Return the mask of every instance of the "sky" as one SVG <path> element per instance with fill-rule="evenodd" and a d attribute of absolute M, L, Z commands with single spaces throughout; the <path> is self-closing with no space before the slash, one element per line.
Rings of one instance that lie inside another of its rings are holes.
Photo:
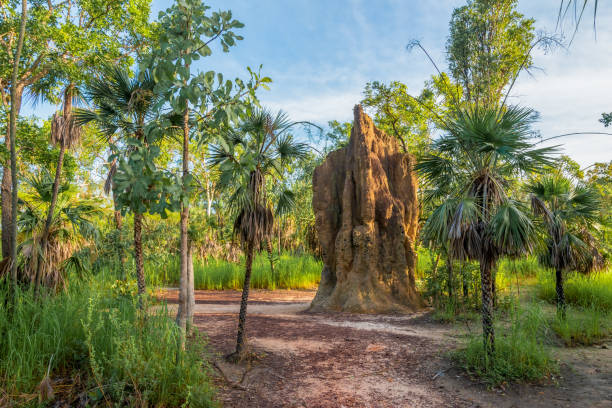
<path fill-rule="evenodd" d="M 324 127 L 330 120 L 351 121 L 353 106 L 361 100 L 365 83 L 376 80 L 387 82 L 394 80 L 404 82 L 412 93 L 417 94 L 435 70 L 423 54 L 415 50 L 408 52 L 405 46 L 413 39 L 419 40 L 430 53 L 440 69 L 445 70 L 447 65 L 444 49 L 448 34 L 448 24 L 454 8 L 466 4 L 463 0 L 208 0 L 213 10 L 231 9 L 235 18 L 246 24 L 239 32 L 245 38 L 227 54 L 216 48 L 213 56 L 199 61 L 198 69 L 222 72 L 225 77 L 248 77 L 246 67 L 257 68 L 262 65 L 262 73 L 272 78 L 271 90 L 258 93 L 262 104 L 274 110 L 281 109 L 287 112 L 292 120 L 314 122 Z M 521 74 L 511 94 L 512 103 L 533 107 L 542 117 L 536 126 L 543 138 L 572 132 L 607 131 L 598 120 L 603 112 L 612 112 L 612 2 L 598 2 L 597 31 L 593 30 L 592 10 L 589 9 L 570 47 L 546 54 L 540 50 L 535 50 L 533 75 Z M 578 135 L 557 140 L 564 145 L 564 151 L 584 167 L 593 163 L 612 160 L 612 135 Z M 519 0 L 519 12 L 536 19 L 536 31 L 555 32 L 559 0 Z M 172 3 L 168 0 L 153 0 L 153 17 Z M 570 38 L 574 30 L 568 23 L 565 34 Z"/>

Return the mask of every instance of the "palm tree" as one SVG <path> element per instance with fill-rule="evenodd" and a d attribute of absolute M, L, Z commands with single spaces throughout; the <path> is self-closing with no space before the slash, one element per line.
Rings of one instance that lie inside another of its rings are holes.
<path fill-rule="evenodd" d="M 41 245 L 42 252 L 41 259 L 38 264 L 35 281 L 35 293 L 38 293 L 39 281 L 44 264 L 48 258 L 46 251 L 48 236 L 52 221 L 59 190 L 62 169 L 66 150 L 80 143 L 81 135 L 81 128 L 74 119 L 72 113 L 72 107 L 74 99 L 78 96 L 79 91 L 73 84 L 69 84 L 64 91 L 63 112 L 62 116 L 54 113 L 51 124 L 51 142 L 56 145 L 59 145 L 59 153 L 53 185 L 51 199 L 42 236 Z"/>
<path fill-rule="evenodd" d="M 261 243 L 269 238 L 272 232 L 274 219 L 273 211 L 269 198 L 266 193 L 266 181 L 270 179 L 283 179 L 288 165 L 294 160 L 304 157 L 307 151 L 307 145 L 296 142 L 288 130 L 298 122 L 291 122 L 283 111 L 274 115 L 267 110 L 257 109 L 246 118 L 237 129 L 228 131 L 210 146 L 210 162 L 219 172 L 219 189 L 231 190 L 229 203 L 235 217 L 233 232 L 241 241 L 246 256 L 245 275 L 238 322 L 237 344 L 235 352 L 229 355 L 228 359 L 236 361 L 242 358 L 245 344 L 245 324 L 254 251 Z"/>
<path fill-rule="evenodd" d="M 441 124 L 444 135 L 434 142 L 432 151 L 423 156 L 416 167 L 426 183 L 439 189 L 433 193 L 442 200 L 425 223 L 424 235 L 437 242 L 447 242 L 450 257 L 457 260 L 472 259 L 480 263 L 483 333 L 486 355 L 492 359 L 494 351 L 493 306 L 492 291 L 492 272 L 501 256 L 522 256 L 532 249 L 534 230 L 533 225 L 521 204 L 508 196 L 509 181 L 521 174 L 536 171 L 544 164 L 552 163 L 549 155 L 555 148 L 535 148 L 531 139 L 533 135 L 530 127 L 537 117 L 532 110 L 518 107 L 499 108 L 469 107 L 460 109 Z"/>
<path fill-rule="evenodd" d="M 589 261 L 592 256 L 591 247 L 583 240 L 588 233 L 587 229 L 597 220 L 600 208 L 597 192 L 589 186 L 579 183 L 575 183 L 559 174 L 543 176 L 533 181 L 526 187 L 531 196 L 532 211 L 541 219 L 543 228 L 546 232 L 545 248 L 539 259 L 542 265 L 554 269 L 556 278 L 557 311 L 561 317 L 565 317 L 566 309 L 563 281 L 563 275 L 566 271 L 578 268 L 582 265 L 593 265 Z"/>
<path fill-rule="evenodd" d="M 65 285 L 65 269 L 66 263 L 74 253 L 92 241 L 97 235 L 95 224 L 95 219 L 103 214 L 98 203 L 89 199 L 78 198 L 76 187 L 66 184 L 60 185 L 54 197 L 55 183 L 50 174 L 45 170 L 30 177 L 26 181 L 30 189 L 22 195 L 21 199 L 24 209 L 20 214 L 18 223 L 23 237 L 20 249 L 23 256 L 23 278 L 31 281 L 38 280 L 47 287 L 54 289 Z M 47 217 L 48 211 L 54 201 L 54 205 L 50 224 Z M 45 253 L 44 261 L 41 261 L 40 253 Z"/>
<path fill-rule="evenodd" d="M 74 114 L 78 124 L 95 123 L 108 142 L 116 144 L 121 142 L 125 138 L 134 138 L 146 144 L 145 133 L 145 128 L 153 113 L 153 106 L 156 100 L 153 90 L 155 83 L 148 73 L 131 77 L 129 71 L 119 67 L 108 66 L 103 68 L 101 77 L 93 80 L 86 90 L 84 95 L 95 104 L 96 110 L 77 109 Z M 139 211 L 134 211 L 134 226 L 133 230 L 134 244 L 134 249 L 139 299 L 145 294 L 145 283 L 142 241 L 142 233 L 143 213 Z M 116 169 L 116 160 L 111 165 L 106 184 L 106 191 L 110 190 Z M 116 228 L 121 229 L 120 219 L 116 217 Z"/>

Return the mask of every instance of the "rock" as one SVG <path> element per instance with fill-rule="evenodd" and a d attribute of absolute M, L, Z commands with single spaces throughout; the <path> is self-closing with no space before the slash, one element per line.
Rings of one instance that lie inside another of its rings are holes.
<path fill-rule="evenodd" d="M 313 208 L 315 215 L 317 232 L 324 264 L 319 287 L 311 306 L 311 311 L 332 310 L 365 313 L 389 313 L 413 311 L 423 305 L 415 287 L 416 254 L 414 248 L 418 219 L 417 184 L 413 169 L 414 160 L 410 155 L 401 152 L 396 140 L 375 127 L 371 119 L 363 111 L 361 105 L 354 107 L 354 122 L 348 146 L 330 153 L 322 164 L 316 168 L 313 177 Z"/>

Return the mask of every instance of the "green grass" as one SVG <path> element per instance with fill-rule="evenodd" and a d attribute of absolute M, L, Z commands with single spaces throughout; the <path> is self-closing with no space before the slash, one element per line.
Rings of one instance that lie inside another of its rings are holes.
<path fill-rule="evenodd" d="M 482 336 L 478 334 L 471 336 L 464 347 L 452 353 L 453 360 L 470 374 L 479 378 L 490 386 L 496 386 L 509 382 L 537 382 L 547 378 L 557 373 L 559 369 L 558 364 L 552 356 L 550 347 L 545 344 L 547 327 L 545 314 L 537 306 L 522 310 L 516 309 L 512 314 L 512 319 L 508 325 L 496 324 L 495 353 L 493 359 L 489 359 L 484 351 Z"/>
<path fill-rule="evenodd" d="M 569 308 L 565 319 L 558 316 L 554 317 L 551 322 L 551 327 L 567 347 L 586 346 L 597 344 L 612 335 L 612 314 L 591 308 L 587 309 L 577 309 Z"/>
<path fill-rule="evenodd" d="M 38 388 L 48 372 L 56 399 L 72 404 L 75 396 L 83 392 L 90 398 L 89 407 L 98 404 L 112 406 L 182 406 L 203 407 L 214 406 L 212 389 L 208 379 L 209 371 L 204 359 L 205 353 L 203 340 L 196 338 L 187 342 L 186 350 L 180 349 L 178 328 L 164 308 L 143 315 L 136 306 L 135 300 L 118 294 L 98 279 L 82 283 L 72 281 L 68 292 L 35 301 L 31 292 L 19 292 L 11 312 L 3 307 L 0 313 L 0 406 L 38 406 L 39 393 Z M 4 289 L 0 294 L 0 300 L 4 306 L 8 293 Z"/>
<path fill-rule="evenodd" d="M 296 256 L 285 253 L 277 260 L 274 275 L 271 271 L 266 253 L 257 255 L 253 263 L 253 269 L 251 279 L 251 287 L 259 289 L 311 289 L 316 288 L 319 282 L 322 268 L 322 262 L 309 255 Z M 241 289 L 244 278 L 244 259 L 239 263 L 232 263 L 221 260 L 210 260 L 207 264 L 194 258 L 194 281 L 195 289 L 215 290 L 232 289 Z M 161 264 L 151 264 L 146 266 L 147 279 L 153 286 L 178 286 L 180 276 L 179 271 L 179 257 L 173 257 Z"/>
<path fill-rule="evenodd" d="M 585 275 L 577 273 L 569 273 L 565 275 L 565 296 L 567 304 L 587 309 L 595 309 L 604 312 L 612 312 L 612 267 L 605 270 Z M 538 274 L 538 296 L 542 299 L 554 304 L 556 300 L 555 282 L 554 273 L 547 271 L 543 271 Z"/>

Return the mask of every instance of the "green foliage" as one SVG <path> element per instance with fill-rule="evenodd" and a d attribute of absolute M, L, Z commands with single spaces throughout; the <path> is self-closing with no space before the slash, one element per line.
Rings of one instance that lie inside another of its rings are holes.
<path fill-rule="evenodd" d="M 565 297 L 568 304 L 586 309 L 591 308 L 604 312 L 612 312 L 612 269 L 609 268 L 605 270 L 588 274 L 573 273 L 566 277 L 565 282 Z M 554 275 L 549 271 L 541 271 L 538 275 L 538 296 L 543 299 L 554 304 L 556 296 L 554 281 Z"/>
<path fill-rule="evenodd" d="M 539 307 L 533 307 L 525 310 L 515 309 L 511 316 L 510 326 L 501 325 L 495 329 L 497 334 L 494 357 L 489 356 L 482 347 L 482 340 L 480 336 L 471 336 L 465 347 L 451 354 L 453 359 L 470 374 L 493 386 L 501 385 L 508 382 L 537 382 L 558 374 L 558 364 L 553 358 L 549 347 L 544 344 L 548 330 L 545 316 Z"/>
<path fill-rule="evenodd" d="M 446 48 L 448 56 L 449 68 L 453 77 L 463 88 L 463 94 L 466 101 L 482 106 L 496 106 L 500 101 L 503 91 L 522 69 L 528 69 L 532 64 L 532 59 L 529 54 L 534 38 L 534 19 L 528 19 L 516 11 L 518 0 L 474 0 L 465 5 L 454 10 L 450 24 L 450 33 Z"/>
<path fill-rule="evenodd" d="M 253 270 L 251 278 L 251 287 L 258 289 L 313 289 L 318 285 L 322 268 L 322 262 L 309 255 L 296 256 L 283 252 L 275 266 L 274 275 L 270 270 L 267 254 L 257 255 L 253 262 Z M 205 262 L 196 258 L 194 262 L 194 284 L 196 289 L 209 290 L 242 289 L 244 278 L 244 257 L 239 264 L 216 259 Z M 179 281 L 179 257 L 168 257 L 157 265 L 152 265 L 147 271 L 147 277 L 153 285 L 164 286 L 176 286 Z"/>
<path fill-rule="evenodd" d="M 436 108 L 434 93 L 426 87 L 418 97 L 414 98 L 409 93 L 406 85 L 398 81 L 394 81 L 387 85 L 377 81 L 365 84 L 364 97 L 361 103 L 374 112 L 374 120 L 378 128 L 382 130 L 399 141 L 404 152 L 419 154 L 423 152 L 429 144 L 433 113 Z"/>
<path fill-rule="evenodd" d="M 0 339 L 0 387 L 3 391 L 4 402 L 21 406 L 37 406 L 37 388 L 48 372 L 57 400 L 63 400 L 69 405 L 84 391 L 91 406 L 98 403 L 122 406 L 182 406 L 205 407 L 212 406 L 213 393 L 208 378 L 209 372 L 203 356 L 203 342 L 198 337 L 187 343 L 185 351 L 179 347 L 179 330 L 164 308 L 144 315 L 140 312 L 134 299 L 127 297 L 114 297 L 110 287 L 99 281 L 94 280 L 81 283 L 74 281 L 68 292 L 34 301 L 32 292 L 19 292 L 11 312 L 6 307 L 0 310 L 0 331 L 4 334 Z M 8 294 L 4 289 L 0 294 L 3 305 Z"/>

